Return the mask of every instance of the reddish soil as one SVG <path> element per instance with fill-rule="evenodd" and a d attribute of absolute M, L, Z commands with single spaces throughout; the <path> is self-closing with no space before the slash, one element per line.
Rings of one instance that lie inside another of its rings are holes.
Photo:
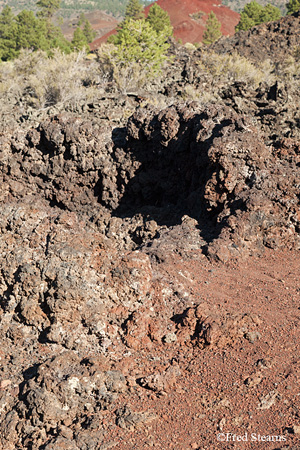
<path fill-rule="evenodd" d="M 201 0 L 189 0 L 185 1 L 177 0 L 158 0 L 157 4 L 169 14 L 174 31 L 174 35 L 176 39 L 181 39 L 183 43 L 190 42 L 192 43 L 201 42 L 209 13 L 213 11 L 222 25 L 221 30 L 223 35 L 233 35 L 235 31 L 235 27 L 239 21 L 239 14 L 222 5 L 219 0 L 215 1 L 211 0 L 207 1 Z M 193 19 L 190 15 L 200 13 L 198 12 L 203 12 L 201 19 Z M 146 10 L 147 14 L 151 6 L 147 6 Z"/>
<path fill-rule="evenodd" d="M 298 449 L 300 428 L 299 389 L 300 366 L 299 349 L 299 300 L 300 292 L 298 280 L 300 274 L 298 253 L 266 251 L 263 257 L 251 257 L 247 261 L 229 265 L 220 265 L 208 262 L 199 251 L 191 252 L 187 261 L 175 254 L 169 255 L 166 261 L 157 267 L 157 304 L 163 305 L 162 284 L 179 287 L 192 296 L 187 298 L 187 303 L 207 302 L 213 312 L 216 308 L 234 315 L 249 313 L 258 318 L 258 339 L 249 340 L 242 338 L 221 348 L 213 345 L 203 349 L 190 343 L 158 345 L 154 351 L 142 350 L 135 360 L 135 368 L 131 365 L 129 374 L 134 379 L 146 374 L 164 373 L 168 364 L 180 369 L 181 374 L 165 392 L 148 391 L 134 383 L 130 394 L 119 398 L 119 405 L 127 403 L 134 412 L 147 411 L 156 415 L 157 419 L 144 423 L 139 427 L 122 429 L 113 427 L 113 419 L 105 420 L 105 426 L 114 430 L 111 437 L 115 450 L 142 450 L 150 448 L 179 450 L 198 449 Z M 123 373 L 127 365 L 125 357 L 122 363 Z M 237 442 L 239 438 L 231 435 L 242 436 L 243 441 Z"/>
<path fill-rule="evenodd" d="M 116 28 L 112 29 L 114 30 L 111 30 L 102 36 L 96 39 L 91 43 L 89 45 L 91 51 L 93 51 L 97 49 L 103 43 L 107 41 L 108 37 L 114 34 L 116 34 Z"/>
<path fill-rule="evenodd" d="M 183 43 L 189 42 L 194 43 L 202 42 L 203 35 L 206 25 L 208 14 L 213 11 L 221 23 L 221 31 L 223 35 L 228 36 L 233 35 L 235 31 L 235 26 L 238 24 L 240 15 L 229 8 L 225 6 L 223 6 L 219 0 L 214 1 L 194 0 L 185 1 L 177 0 L 158 0 L 157 4 L 169 14 L 174 31 L 174 35 L 176 39 L 181 39 Z M 98 48 L 101 43 L 105 42 L 110 35 L 115 33 L 116 30 L 112 30 L 100 38 L 94 41 L 90 46 L 92 51 Z M 205 13 L 200 18 L 194 19 L 191 15 L 201 12 Z M 146 9 L 146 14 L 148 14 L 151 4 Z"/>

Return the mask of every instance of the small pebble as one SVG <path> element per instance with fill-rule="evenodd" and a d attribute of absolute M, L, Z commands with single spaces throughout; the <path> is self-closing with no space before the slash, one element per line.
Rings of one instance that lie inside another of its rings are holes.
<path fill-rule="evenodd" d="M 6 379 L 7 380 L 2 380 L 0 383 L 0 389 L 5 389 L 9 386 L 10 386 L 12 382 L 11 381 Z"/>
<path fill-rule="evenodd" d="M 300 425 L 294 425 L 292 428 L 294 434 L 300 434 Z"/>
<path fill-rule="evenodd" d="M 261 334 L 257 331 L 251 331 L 253 332 L 249 332 L 245 333 L 245 337 L 250 343 L 254 343 L 257 340 L 261 338 Z"/>

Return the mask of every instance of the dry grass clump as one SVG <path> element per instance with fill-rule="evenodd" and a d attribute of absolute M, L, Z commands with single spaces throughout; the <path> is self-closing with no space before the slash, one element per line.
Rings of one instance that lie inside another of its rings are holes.
<path fill-rule="evenodd" d="M 57 50 L 54 51 L 52 57 L 48 58 L 45 52 L 32 52 L 24 49 L 16 60 L 0 64 L 0 100 L 2 109 L 11 105 L 23 106 L 24 108 L 43 109 L 60 103 L 67 104 L 74 104 L 93 96 L 94 90 L 93 86 L 97 76 L 96 65 L 93 61 L 87 64 L 86 56 L 84 52 L 66 55 Z"/>
<path fill-rule="evenodd" d="M 187 85 L 183 87 L 183 89 L 181 93 L 181 96 L 184 101 L 196 101 L 204 105 L 204 104 L 211 103 L 216 103 L 220 101 L 220 99 L 217 93 L 212 91 L 213 90 L 204 90 L 197 88 L 199 89 L 196 88 L 192 85 L 187 84 Z"/>
<path fill-rule="evenodd" d="M 235 82 L 245 82 L 250 86 L 255 88 L 262 82 L 271 83 L 275 81 L 272 65 L 270 61 L 266 61 L 260 68 L 256 66 L 246 58 L 237 53 L 229 54 L 217 54 L 208 50 L 208 52 L 204 52 L 202 57 L 198 64 L 200 71 L 210 75 L 213 77 L 213 84 L 216 85 Z"/>
<path fill-rule="evenodd" d="M 290 56 L 286 59 L 276 64 L 274 70 L 276 77 L 284 81 L 288 81 L 290 82 L 300 77 L 300 50 L 299 53 L 299 58 L 296 50 L 294 56 Z"/>

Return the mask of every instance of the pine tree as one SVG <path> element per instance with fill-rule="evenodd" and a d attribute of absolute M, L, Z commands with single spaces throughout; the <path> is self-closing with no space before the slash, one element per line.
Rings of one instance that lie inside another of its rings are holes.
<path fill-rule="evenodd" d="M 126 24 L 128 20 L 141 20 L 145 18 L 143 10 L 143 6 L 140 4 L 139 0 L 129 0 L 127 4 L 124 19 L 119 24 L 117 28 L 118 33 L 121 31 Z M 117 40 L 117 35 L 112 34 L 114 35 L 109 36 L 107 40 L 108 43 L 115 44 L 116 46 Z"/>
<path fill-rule="evenodd" d="M 221 29 L 221 24 L 218 20 L 215 14 L 211 11 L 211 12 L 208 17 L 208 19 L 206 23 L 206 28 L 203 34 L 203 43 L 206 45 L 210 45 L 222 36 Z"/>
<path fill-rule="evenodd" d="M 150 9 L 147 17 L 146 20 L 157 33 L 163 33 L 166 37 L 167 38 L 173 35 L 173 29 L 171 25 L 170 18 L 167 12 L 163 10 L 160 6 L 155 3 Z"/>
<path fill-rule="evenodd" d="M 281 11 L 276 7 L 270 4 L 267 4 L 263 9 L 259 17 L 259 23 L 262 23 L 279 20 L 281 16 Z"/>
<path fill-rule="evenodd" d="M 166 59 L 166 53 L 169 47 L 169 43 L 166 43 L 165 35 L 162 33 L 157 33 L 145 19 L 138 20 L 128 19 L 115 37 L 115 43 L 116 48 L 114 56 L 118 64 L 122 66 L 130 65 L 131 62 L 140 64 L 150 72 L 148 73 L 155 73 L 160 70 L 162 64 Z"/>
<path fill-rule="evenodd" d="M 44 18 L 48 20 L 50 20 L 53 16 L 59 9 L 60 8 L 61 0 L 40 0 L 35 4 L 42 10 L 38 13 L 38 17 Z"/>
<path fill-rule="evenodd" d="M 281 13 L 279 9 L 271 4 L 267 4 L 266 6 L 263 6 L 254 0 L 247 4 L 246 4 L 244 8 L 241 13 L 240 20 L 238 24 L 235 28 L 236 31 L 247 30 L 253 27 L 262 23 L 277 20 L 281 17 Z"/>
<path fill-rule="evenodd" d="M 18 51 L 24 48 L 35 50 L 48 50 L 50 47 L 49 42 L 47 39 L 47 31 L 46 22 L 37 18 L 32 11 L 22 10 L 16 17 L 17 28 L 16 33 L 16 47 Z"/>
<path fill-rule="evenodd" d="M 84 23 L 84 25 L 83 32 L 85 36 L 88 43 L 90 43 L 94 40 L 96 36 L 96 32 L 92 27 L 89 21 L 86 19 Z"/>
<path fill-rule="evenodd" d="M 3 9 L 0 15 L 0 60 L 5 61 L 12 59 L 17 56 L 16 41 L 17 24 L 16 24 L 14 16 L 10 7 L 6 6 Z"/>
<path fill-rule="evenodd" d="M 244 30 L 245 31 L 250 29 L 255 26 L 255 21 L 254 19 L 250 17 L 243 11 L 242 11 L 240 15 L 240 20 L 238 24 L 235 28 L 235 30 L 236 32 L 242 30 Z"/>
<path fill-rule="evenodd" d="M 0 59 L 4 61 L 11 60 L 18 56 L 21 49 L 42 50 L 51 55 L 51 49 L 58 48 L 66 53 L 70 53 L 71 49 L 71 45 L 64 37 L 60 28 L 55 26 L 48 19 L 36 17 L 32 11 L 23 10 L 15 17 L 10 8 L 5 7 L 0 15 Z"/>
<path fill-rule="evenodd" d="M 45 23 L 45 28 L 46 38 L 48 45 L 48 53 L 51 54 L 51 51 L 49 52 L 50 49 L 58 48 L 65 53 L 70 53 L 72 48 L 71 44 L 67 40 L 63 35 L 60 27 L 54 26 L 51 20 L 53 16 L 60 8 L 61 0 L 39 0 L 36 4 L 41 10 L 37 15 L 41 22 Z"/>
<path fill-rule="evenodd" d="M 47 30 L 47 39 L 49 43 L 49 48 L 51 49 L 58 48 L 63 52 L 68 54 L 72 51 L 72 47 L 70 42 L 65 38 L 62 32 L 60 27 L 57 27 L 52 24 L 48 22 L 47 22 L 46 26 Z"/>
<path fill-rule="evenodd" d="M 88 42 L 86 37 L 84 34 L 83 30 L 79 27 L 78 26 L 74 32 L 73 38 L 71 43 L 74 50 L 77 50 L 88 49 Z"/>
<path fill-rule="evenodd" d="M 300 0 L 289 0 L 289 1 L 286 5 L 288 13 L 288 14 L 292 14 L 300 10 Z"/>
<path fill-rule="evenodd" d="M 86 20 L 86 19 L 85 15 L 82 11 L 81 14 L 80 14 L 77 26 L 80 26 L 84 24 Z"/>
<path fill-rule="evenodd" d="M 144 13 L 143 11 L 144 9 L 139 0 L 129 0 L 127 5 L 126 7 L 125 16 L 125 20 L 130 19 L 138 20 L 144 18 Z"/>

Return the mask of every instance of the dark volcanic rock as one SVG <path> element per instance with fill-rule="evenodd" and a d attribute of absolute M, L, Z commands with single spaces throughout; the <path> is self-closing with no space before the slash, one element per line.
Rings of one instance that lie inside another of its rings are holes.
<path fill-rule="evenodd" d="M 186 105 L 170 107 L 161 111 L 151 108 L 139 109 L 129 120 L 126 133 L 122 129 L 114 131 L 113 135 L 94 121 L 81 121 L 64 115 L 42 123 L 39 128 L 19 135 L 9 142 L 4 140 L 1 153 L 2 201 L 6 204 L 20 202 L 32 205 L 39 199 L 50 208 L 73 212 L 74 216 L 54 220 L 54 225 L 63 219 L 70 228 L 77 219 L 92 225 L 118 246 L 133 248 L 157 237 L 161 226 L 181 224 L 181 216 L 187 215 L 196 219 L 210 252 L 220 243 L 224 259 L 227 247 L 237 255 L 249 250 L 266 246 L 298 245 L 299 218 L 297 214 L 298 202 L 299 171 L 297 170 L 299 146 L 293 139 L 278 140 L 271 146 L 254 118 L 235 113 L 230 107 L 212 105 L 204 108 L 195 102 Z M 19 221 L 20 209 L 14 208 L 15 221 Z M 45 246 L 49 252 L 51 240 L 51 233 Z M 203 221 L 210 225 L 204 228 Z"/>
<path fill-rule="evenodd" d="M 282 246 L 299 247 L 299 227 L 300 143 L 292 137 L 273 138 L 257 117 L 237 113 L 232 106 L 220 105 L 202 105 L 195 102 L 161 109 L 139 107 L 129 120 L 126 128 L 107 128 L 107 122 L 95 118 L 84 120 L 64 115 L 53 117 L 28 131 L 20 130 L 12 136 L 1 135 L 0 165 L 1 189 L 0 204 L 0 264 L 1 268 L 0 291 L 1 348 L 5 349 L 1 371 L 0 405 L 1 412 L 0 441 L 4 449 L 98 449 L 106 446 L 103 411 L 112 411 L 116 402 L 128 392 L 127 375 L 138 351 L 150 351 L 158 346 L 192 345 L 195 335 L 200 348 L 207 345 L 224 346 L 256 330 L 257 323 L 248 315 L 232 316 L 224 310 L 211 314 L 196 308 L 184 284 L 176 283 L 171 287 L 154 269 L 155 265 L 170 258 L 176 253 L 187 259 L 204 251 L 211 257 L 224 261 L 263 250 L 264 246 L 275 248 Z M 176 383 L 174 371 L 161 367 L 135 376 L 145 381 L 140 385 L 159 393 L 172 388 Z M 119 405 L 114 423 L 129 430 L 154 418 L 146 413 L 133 413 L 130 408 Z M 224 92 L 224 99 L 230 103 L 242 86 L 232 86 L 233 93 Z M 171 319 L 185 310 L 179 323 Z M 261 100 L 268 90 L 261 87 Z"/>
<path fill-rule="evenodd" d="M 210 221 L 211 227 L 209 234 L 203 227 L 203 235 L 207 240 L 209 253 L 213 254 L 217 252 L 222 259 L 228 259 L 230 254 L 243 254 L 247 250 L 262 248 L 263 244 L 274 248 L 284 245 L 298 245 L 299 172 L 297 168 L 299 147 L 296 141 L 286 139 L 284 157 L 282 144 L 277 144 L 281 150 L 265 145 L 264 137 L 254 121 L 249 118 L 238 115 L 228 108 L 214 106 L 204 109 L 198 108 L 195 103 L 188 106 L 172 107 L 160 112 L 145 110 L 138 111 L 130 120 L 128 126 L 128 150 L 132 152 L 132 158 L 141 164 L 137 173 L 128 184 L 120 204 L 120 210 L 157 212 L 158 221 L 166 214 L 165 220 L 175 221 L 185 213 L 197 219 L 200 225 L 202 220 Z"/>
<path fill-rule="evenodd" d="M 264 23 L 247 31 L 240 31 L 233 36 L 228 38 L 222 38 L 210 47 L 216 52 L 221 54 L 236 51 L 241 55 L 246 57 L 250 60 L 259 63 L 267 59 L 272 59 L 272 61 L 281 61 L 286 59 L 288 55 L 292 55 L 299 44 L 300 24 L 300 11 L 292 15 L 288 15 L 275 22 Z"/>

